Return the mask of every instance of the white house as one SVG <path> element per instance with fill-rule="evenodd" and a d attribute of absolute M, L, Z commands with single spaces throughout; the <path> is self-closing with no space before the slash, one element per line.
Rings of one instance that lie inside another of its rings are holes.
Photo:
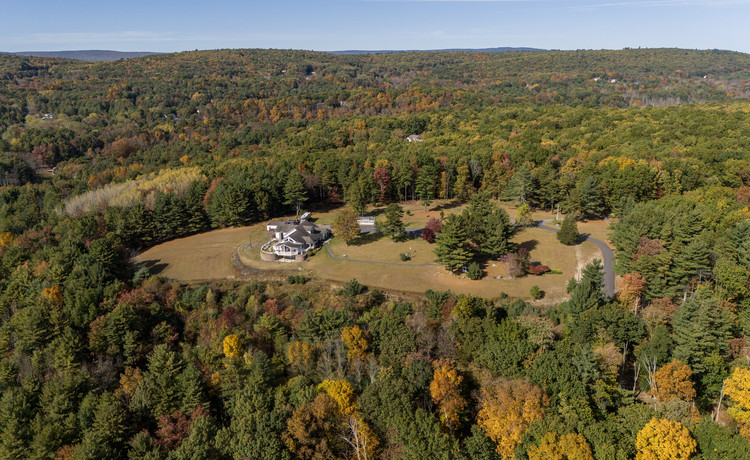
<path fill-rule="evenodd" d="M 323 242 L 330 237 L 331 233 L 327 226 L 318 226 L 310 222 L 304 221 L 277 221 L 267 223 L 267 230 L 274 232 L 274 238 L 261 248 L 261 259 L 266 260 L 299 261 L 304 260 L 309 250 L 319 246 Z"/>

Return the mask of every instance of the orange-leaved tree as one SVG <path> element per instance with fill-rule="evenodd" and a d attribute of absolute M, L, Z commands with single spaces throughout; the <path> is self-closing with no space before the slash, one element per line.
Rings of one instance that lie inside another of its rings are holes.
<path fill-rule="evenodd" d="M 511 380 L 492 384 L 482 389 L 481 394 L 481 406 L 478 415 L 478 424 L 488 437 L 496 443 L 496 449 L 497 453 L 507 458 L 512 457 L 515 449 L 520 442 L 530 424 L 542 418 L 549 401 L 547 396 L 541 388 L 535 386 L 524 380 Z"/>
<path fill-rule="evenodd" d="M 687 429 L 681 423 L 664 419 L 652 418 L 637 435 L 636 442 L 637 453 L 636 460 L 687 460 L 695 453 L 697 444 Z"/>
<path fill-rule="evenodd" d="M 673 361 L 663 366 L 655 373 L 654 378 L 655 388 L 651 388 L 651 393 L 661 401 L 667 401 L 671 399 L 676 398 L 686 401 L 692 401 L 697 395 L 691 380 L 692 372 L 689 367 L 678 360 Z"/>

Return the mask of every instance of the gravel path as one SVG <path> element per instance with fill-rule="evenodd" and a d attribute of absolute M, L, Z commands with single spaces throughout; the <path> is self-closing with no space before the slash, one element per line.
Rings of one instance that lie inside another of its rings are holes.
<path fill-rule="evenodd" d="M 584 237 L 584 241 L 589 241 L 596 245 L 601 251 L 603 256 L 604 280 L 603 278 L 605 294 L 608 298 L 614 297 L 615 291 L 614 254 L 611 248 L 603 242 L 590 236 Z M 555 232 L 559 229 L 545 225 L 545 223 L 552 222 L 548 220 L 549 221 L 535 221 L 534 226 L 541 229 Z"/>

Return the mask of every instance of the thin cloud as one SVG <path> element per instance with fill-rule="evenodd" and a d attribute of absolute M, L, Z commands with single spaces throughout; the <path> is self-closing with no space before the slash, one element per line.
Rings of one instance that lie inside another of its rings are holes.
<path fill-rule="evenodd" d="M 637 0 L 635 1 L 625 1 L 601 3 L 597 2 L 582 2 L 578 5 L 568 7 L 571 9 L 594 9 L 611 8 L 634 7 L 662 7 L 685 6 L 694 6 L 710 8 L 715 7 L 749 6 L 750 0 L 718 0 L 709 2 L 702 0 Z"/>

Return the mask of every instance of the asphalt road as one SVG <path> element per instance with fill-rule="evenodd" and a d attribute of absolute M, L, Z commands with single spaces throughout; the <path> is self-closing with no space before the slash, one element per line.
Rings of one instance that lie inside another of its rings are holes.
<path fill-rule="evenodd" d="M 601 250 L 603 258 L 602 262 L 604 269 L 604 279 L 603 279 L 605 295 L 609 298 L 614 297 L 615 291 L 615 282 L 614 263 L 615 259 L 614 254 L 611 248 L 603 242 L 590 236 L 585 236 L 583 241 L 589 241 L 596 245 Z M 550 221 L 536 221 L 533 225 L 541 229 L 556 232 L 558 232 L 558 228 L 551 227 L 544 224 Z"/>

